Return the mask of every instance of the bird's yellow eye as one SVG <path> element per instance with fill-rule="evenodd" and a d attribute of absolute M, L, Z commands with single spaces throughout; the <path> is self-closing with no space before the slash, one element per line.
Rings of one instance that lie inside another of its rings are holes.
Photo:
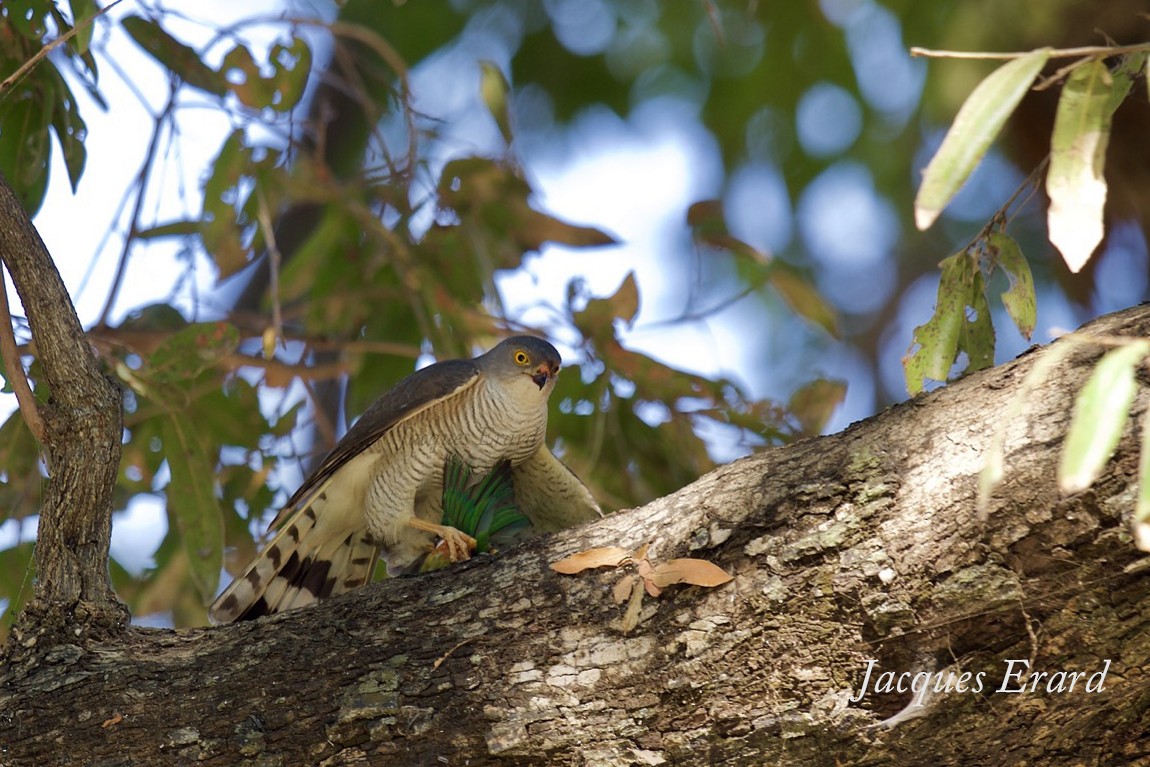
<path fill-rule="evenodd" d="M 518 365 L 523 366 L 529 364 L 529 356 L 525 351 L 521 350 L 517 350 L 514 354 L 514 362 Z"/>

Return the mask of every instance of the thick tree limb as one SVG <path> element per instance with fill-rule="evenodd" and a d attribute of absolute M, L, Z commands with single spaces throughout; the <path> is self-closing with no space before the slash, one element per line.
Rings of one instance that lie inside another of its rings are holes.
<path fill-rule="evenodd" d="M 193 631 L 134 630 L 108 641 L 82 640 L 14 654 L 0 678 L 0 760 L 7 764 L 633 765 L 1132 764 L 1149 760 L 1150 599 L 1126 526 L 1133 503 L 1138 441 L 1128 433 L 1096 487 L 1068 499 L 1058 497 L 1054 474 L 1074 395 L 1103 350 L 1081 345 L 1071 352 L 1013 421 L 1006 406 L 1043 349 L 881 413 L 832 436 L 770 450 L 718 469 L 675 494 L 587 527 L 529 543 L 507 554 L 427 576 L 384 582 L 318 606 L 247 624 Z M 655 560 L 684 555 L 710 559 L 736 575 L 732 583 L 713 589 L 673 587 L 645 604 L 638 627 L 625 634 L 611 591 L 619 573 L 555 574 L 547 564 L 576 550 L 613 544 L 632 549 L 649 541 Z M 984 673 L 983 692 L 942 692 L 915 709 L 908 694 L 859 693 L 871 658 L 880 671 Z M 1107 672 L 1102 691 L 996 693 L 1009 659 L 1030 661 L 1032 671 Z M 977 475 L 994 429 L 1006 427 L 1006 475 L 982 524 L 975 508 Z M 1117 335 L 1150 334 L 1150 308 L 1139 307 L 1096 321 L 1084 331 Z M 1148 406 L 1144 389 L 1135 410 Z"/>
<path fill-rule="evenodd" d="M 119 392 L 100 372 L 59 274 L 39 236 L 6 180 L 0 175 L 0 254 L 24 306 L 50 397 L 48 406 L 39 410 L 44 423 L 43 443 L 47 451 L 48 475 L 40 517 L 36 556 L 37 576 L 35 598 L 24 615 L 23 641 L 33 641 L 30 631 L 46 631 L 80 617 L 79 626 L 91 618 L 96 626 L 111 627 L 125 624 L 126 612 L 111 590 L 107 569 L 113 492 L 121 452 L 122 410 Z"/>

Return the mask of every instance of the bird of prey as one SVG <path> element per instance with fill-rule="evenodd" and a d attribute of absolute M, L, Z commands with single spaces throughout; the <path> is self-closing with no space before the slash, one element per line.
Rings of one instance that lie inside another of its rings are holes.
<path fill-rule="evenodd" d="M 515 504 L 539 532 L 558 530 L 602 515 L 589 490 L 550 450 L 545 442 L 548 398 L 554 387 L 562 359 L 551 343 L 527 335 L 508 338 L 478 358 L 440 361 L 408 376 L 371 405 L 297 491 L 271 524 L 280 530 L 241 575 L 218 598 L 208 613 L 217 624 L 280 612 L 370 583 L 378 556 L 382 555 L 391 576 L 416 571 L 437 538 L 441 538 L 452 562 L 469 558 L 476 540 L 442 523 L 444 465 L 455 459 L 481 477 L 503 461 L 510 462 Z"/>

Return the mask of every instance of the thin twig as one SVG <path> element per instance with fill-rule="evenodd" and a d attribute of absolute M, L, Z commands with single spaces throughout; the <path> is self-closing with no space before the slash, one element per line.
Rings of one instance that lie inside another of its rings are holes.
<path fill-rule="evenodd" d="M 257 214 L 261 227 L 264 231 L 264 239 L 268 254 L 269 272 L 269 287 L 272 303 L 272 327 L 275 337 L 272 344 L 265 344 L 264 354 L 270 359 L 274 351 L 275 345 L 283 343 L 283 323 L 279 287 L 279 274 L 282 257 L 277 245 L 273 226 L 264 193 L 258 185 L 255 191 L 257 199 Z"/>
<path fill-rule="evenodd" d="M 7 296 L 6 281 L 4 277 L 4 268 L 0 266 L 0 353 L 2 353 L 6 376 L 15 393 L 22 415 L 30 431 L 39 443 L 45 443 L 45 427 L 18 352 L 12 327 L 12 319 Z"/>
<path fill-rule="evenodd" d="M 910 53 L 914 57 L 992 60 L 1007 60 L 1021 58 L 1028 55 L 1033 51 L 1011 52 L 977 52 L 928 49 L 916 46 L 910 48 Z M 1049 58 L 1071 58 L 1093 56 L 1113 56 L 1150 50 L 1150 42 L 1141 44 L 1121 46 L 1091 46 L 1050 50 Z"/>
<path fill-rule="evenodd" d="M 715 305 L 707 308 L 688 311 L 668 319 L 646 322 L 634 329 L 637 332 L 646 331 L 662 327 L 704 320 L 727 309 L 757 291 L 757 287 L 749 286 L 728 297 L 721 300 Z"/>
<path fill-rule="evenodd" d="M 107 6 L 101 9 L 91 17 L 72 27 L 68 32 L 46 44 L 34 55 L 0 83 L 0 94 L 10 88 L 21 79 L 44 58 L 55 49 L 72 38 L 82 30 L 91 25 L 98 18 L 108 12 L 124 0 L 115 0 Z"/>
<path fill-rule="evenodd" d="M 159 141 L 165 123 L 175 106 L 175 94 L 173 90 L 163 111 L 157 116 L 153 133 L 148 146 L 143 164 L 137 176 L 136 182 L 138 189 L 129 224 L 129 229 L 126 235 L 111 287 L 97 323 L 98 326 L 105 326 L 118 297 L 124 279 L 132 245 L 139 230 L 139 222 L 150 176 L 155 163 Z"/>
<path fill-rule="evenodd" d="M 324 444 L 328 446 L 334 446 L 337 438 L 336 425 L 328 414 L 320 404 L 318 396 L 310 381 L 306 379 L 299 379 L 312 405 L 313 421 L 314 428 L 319 431 Z"/>
<path fill-rule="evenodd" d="M 332 350 L 352 354 L 377 354 L 416 359 L 421 355 L 421 349 L 416 345 L 364 339 L 341 340 L 299 334 L 293 335 L 285 332 L 284 342 L 304 342 L 311 350 Z M 148 354 L 178 331 L 147 330 L 117 327 L 96 327 L 86 333 L 91 341 L 109 348 L 114 347 L 124 348 L 137 353 Z M 234 324 L 248 337 L 258 337 L 262 327 L 248 320 L 244 315 L 231 315 L 227 319 Z"/>
<path fill-rule="evenodd" d="M 419 136 L 415 124 L 408 67 L 400 54 L 387 40 L 372 31 L 359 26 L 342 22 L 333 22 L 325 25 L 333 35 L 352 39 L 367 45 L 389 66 L 398 78 L 403 117 L 408 138 L 408 166 L 409 170 L 418 147 Z M 361 85 L 361 90 L 366 101 L 366 89 Z M 386 142 L 381 142 L 381 146 L 386 146 Z M 374 133 L 379 128 L 373 128 Z"/>

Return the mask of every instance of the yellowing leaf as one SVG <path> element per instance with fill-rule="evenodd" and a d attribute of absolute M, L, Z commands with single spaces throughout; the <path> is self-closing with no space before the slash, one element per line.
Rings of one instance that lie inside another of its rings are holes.
<path fill-rule="evenodd" d="M 660 588 L 679 583 L 685 583 L 707 587 L 715 587 L 729 582 L 733 577 L 721 568 L 710 562 L 693 558 L 681 558 L 666 561 L 655 566 L 653 576 L 654 583 Z"/>
<path fill-rule="evenodd" d="M 1077 272 L 1086 264 L 1103 237 L 1103 213 L 1107 192 L 1103 169 L 1110 128 L 1112 90 L 1115 82 L 1102 60 L 1093 60 L 1076 68 L 1063 89 L 1056 113 L 1046 188 L 1049 197 L 1048 224 L 1049 237 L 1072 272 Z"/>
<path fill-rule="evenodd" d="M 228 85 L 227 80 L 215 70 L 203 62 L 203 58 L 198 52 L 174 38 L 155 20 L 132 15 L 124 18 L 121 22 L 124 29 L 135 42 L 163 65 L 189 85 L 219 96 L 225 93 Z"/>
<path fill-rule="evenodd" d="M 964 309 L 960 336 L 959 349 L 967 353 L 968 363 L 965 373 L 992 367 L 994 360 L 995 334 L 981 271 L 976 266 L 971 258 L 970 284 L 967 290 L 967 305 Z"/>
<path fill-rule="evenodd" d="M 590 569 L 601 567 L 617 567 L 631 555 L 629 551 L 620 547 L 606 547 L 585 550 L 552 563 L 550 567 L 555 571 L 564 574 L 574 574 Z"/>
<path fill-rule="evenodd" d="M 495 62 L 488 60 L 479 61 L 481 71 L 480 86 L 480 94 L 485 106 L 495 120 L 505 142 L 510 145 L 513 139 L 508 103 L 509 101 L 510 86 L 502 71 Z"/>
<path fill-rule="evenodd" d="M 956 358 L 963 324 L 967 291 L 964 281 L 969 259 L 964 251 L 946 258 L 941 264 L 942 270 L 934 313 L 928 322 L 915 328 L 911 348 L 902 360 L 909 393 L 913 395 L 922 390 L 926 377 L 938 381 L 945 381 Z"/>
<path fill-rule="evenodd" d="M 1074 493 L 1088 488 L 1101 472 L 1117 444 L 1127 420 L 1130 408 L 1137 390 L 1135 367 L 1150 351 L 1150 341 L 1143 340 L 1131 343 L 1109 352 L 1101 359 L 1077 398 L 1072 422 L 1065 442 L 1059 472 L 1059 486 L 1064 493 Z"/>
<path fill-rule="evenodd" d="M 962 186 L 984 155 L 1009 116 L 1014 110 L 1049 57 L 1051 50 L 1046 48 L 1033 51 L 1002 66 L 982 81 L 965 101 L 940 147 L 926 168 L 923 181 L 915 200 L 915 218 L 917 229 L 924 230 L 929 227 Z"/>

